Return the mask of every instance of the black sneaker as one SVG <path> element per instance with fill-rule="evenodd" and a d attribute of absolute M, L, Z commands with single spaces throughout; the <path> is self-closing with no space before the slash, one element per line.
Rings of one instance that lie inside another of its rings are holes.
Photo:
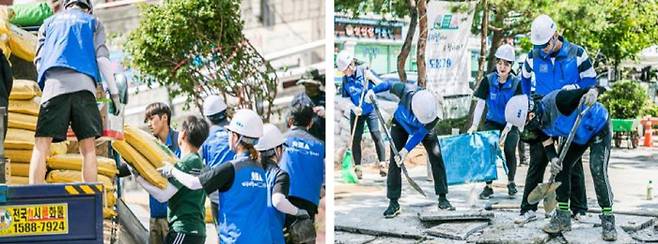
<path fill-rule="evenodd" d="M 439 210 L 448 210 L 452 211 L 455 210 L 455 207 L 453 207 L 447 198 L 439 198 L 438 202 L 438 206 Z"/>
<path fill-rule="evenodd" d="M 489 199 L 490 199 L 493 194 L 493 189 L 491 187 L 487 186 L 485 186 L 483 190 L 479 195 L 479 198 L 484 200 Z"/>
<path fill-rule="evenodd" d="M 385 218 L 393 218 L 400 214 L 400 206 L 398 202 L 396 201 L 391 201 L 390 200 L 389 205 L 383 214 Z"/>
<path fill-rule="evenodd" d="M 518 192 L 516 188 L 516 186 L 514 182 L 512 182 L 507 185 L 508 193 L 509 196 L 513 196 Z"/>

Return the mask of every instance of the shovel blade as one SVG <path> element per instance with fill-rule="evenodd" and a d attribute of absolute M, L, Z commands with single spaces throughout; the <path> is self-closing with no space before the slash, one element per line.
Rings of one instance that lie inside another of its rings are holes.
<path fill-rule="evenodd" d="M 549 192 L 546 196 L 543 201 L 543 206 L 546 213 L 548 213 L 552 212 L 555 208 L 557 204 L 556 193 L 554 192 Z"/>
<path fill-rule="evenodd" d="M 354 184 L 358 183 L 358 179 L 354 171 L 353 163 L 353 159 L 351 150 L 347 149 L 344 154 L 343 157 L 341 167 L 341 174 L 344 182 L 348 184 Z"/>
<path fill-rule="evenodd" d="M 556 189 L 561 185 L 561 182 L 554 182 L 552 183 L 541 183 L 534 189 L 529 193 L 527 201 L 530 204 L 537 204 L 547 196 L 552 193 L 555 193 Z"/>

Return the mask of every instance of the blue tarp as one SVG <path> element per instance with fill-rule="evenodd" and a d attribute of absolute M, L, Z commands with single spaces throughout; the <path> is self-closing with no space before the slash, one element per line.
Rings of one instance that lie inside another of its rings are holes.
<path fill-rule="evenodd" d="M 497 179 L 496 163 L 501 163 L 505 168 L 505 165 L 501 150 L 498 145 L 500 131 L 481 131 L 470 134 L 464 134 L 446 137 L 439 139 L 442 156 L 446 168 L 447 180 L 449 185 L 461 184 L 472 182 L 482 182 Z"/>

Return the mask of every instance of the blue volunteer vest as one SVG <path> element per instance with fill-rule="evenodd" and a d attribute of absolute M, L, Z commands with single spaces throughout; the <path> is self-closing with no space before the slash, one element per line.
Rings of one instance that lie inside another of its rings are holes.
<path fill-rule="evenodd" d="M 577 53 L 579 46 L 578 46 L 563 39 L 563 46 L 558 52 L 555 58 L 555 63 L 552 62 L 550 57 L 545 58 L 541 57 L 539 50 L 534 50 L 530 52 L 533 60 L 533 69 L 535 76 L 535 92 L 539 95 L 544 96 L 553 91 L 561 89 L 564 85 L 575 84 L 581 81 L 580 74 L 577 63 Z"/>
<path fill-rule="evenodd" d="M 324 174 L 325 166 L 324 162 L 325 150 L 323 143 L 305 131 L 300 129 L 292 129 L 286 133 L 286 143 L 287 147 L 284 151 L 280 164 L 282 170 L 288 172 L 290 179 L 290 191 L 289 196 L 297 197 L 311 202 L 317 206 L 319 204 L 320 192 L 324 179 Z"/>
<path fill-rule="evenodd" d="M 486 101 L 487 109 L 487 113 L 486 120 L 495 122 L 499 124 L 506 124 L 504 113 L 506 104 L 514 94 L 521 80 L 516 76 L 509 74 L 507 82 L 505 82 L 501 87 L 498 81 L 499 77 L 495 71 L 487 76 L 489 84 L 489 96 Z"/>
<path fill-rule="evenodd" d="M 273 188 L 275 184 L 276 178 L 279 174 L 283 172 L 281 169 L 274 165 L 268 165 L 266 173 L 268 191 L 267 204 L 268 206 L 270 233 L 272 236 L 272 243 L 279 244 L 284 244 L 285 242 L 283 231 L 284 226 L 285 222 L 285 214 L 276 209 L 272 202 Z"/>
<path fill-rule="evenodd" d="M 585 145 L 597 134 L 604 128 L 608 119 L 608 112 L 602 104 L 597 102 L 589 110 L 583 117 L 578 128 L 576 129 L 576 133 L 572 142 L 579 145 Z M 568 137 L 578 115 L 582 108 L 572 112 L 569 116 L 559 114 L 553 123 L 542 129 L 546 135 L 554 137 L 558 136 L 561 137 Z M 542 103 L 546 102 L 544 106 L 555 106 L 555 97 L 558 92 L 553 92 L 543 99 Z"/>
<path fill-rule="evenodd" d="M 229 148 L 228 141 L 228 133 L 223 127 L 217 126 L 211 129 L 209 136 L 205 141 L 202 146 L 202 151 L 203 153 L 202 158 L 206 166 L 207 167 L 211 168 L 231 160 L 235 157 L 235 153 Z"/>
<path fill-rule="evenodd" d="M 227 191 L 221 193 L 219 197 L 220 203 L 218 223 L 219 243 L 242 243 L 246 244 L 257 243 L 272 243 L 271 236 L 268 225 L 269 221 L 267 202 L 268 193 L 265 170 L 256 162 L 250 159 L 245 155 L 241 155 L 235 160 L 229 162 L 234 165 L 235 173 L 231 188 Z"/>
<path fill-rule="evenodd" d="M 420 89 L 416 88 L 414 89 L 410 89 L 403 94 L 394 113 L 394 119 L 404 128 L 406 132 L 410 135 L 414 134 L 420 130 L 426 130 L 423 124 L 413 115 L 411 107 L 411 103 L 413 95 Z"/>
<path fill-rule="evenodd" d="M 97 21 L 93 16 L 76 9 L 70 9 L 64 11 L 49 18 L 44 22 L 45 28 L 45 38 L 40 56 L 41 58 L 38 74 L 38 83 L 43 90 L 45 77 L 44 75 L 50 68 L 59 67 L 67 68 L 89 76 L 96 82 L 100 81 L 100 75 L 97 64 L 94 43 L 94 34 L 96 30 Z"/>
<path fill-rule="evenodd" d="M 351 102 L 356 106 L 358 106 L 361 100 L 361 96 L 364 91 L 364 86 L 363 84 L 365 79 L 364 70 L 364 66 L 356 66 L 356 70 L 354 76 L 344 76 L 343 81 L 342 94 L 350 97 Z M 362 112 L 362 116 L 367 115 L 372 112 L 374 108 L 372 104 L 366 103 L 364 98 L 364 100 L 361 104 Z M 366 91 L 373 88 L 374 86 L 371 82 L 367 82 Z"/>

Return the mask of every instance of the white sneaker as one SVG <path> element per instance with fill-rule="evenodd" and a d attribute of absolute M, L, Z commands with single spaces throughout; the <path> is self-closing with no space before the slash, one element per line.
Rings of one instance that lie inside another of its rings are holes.
<path fill-rule="evenodd" d="M 523 224 L 531 222 L 537 220 L 537 217 L 535 211 L 531 210 L 529 210 L 521 215 L 516 219 L 514 221 L 515 224 Z"/>

